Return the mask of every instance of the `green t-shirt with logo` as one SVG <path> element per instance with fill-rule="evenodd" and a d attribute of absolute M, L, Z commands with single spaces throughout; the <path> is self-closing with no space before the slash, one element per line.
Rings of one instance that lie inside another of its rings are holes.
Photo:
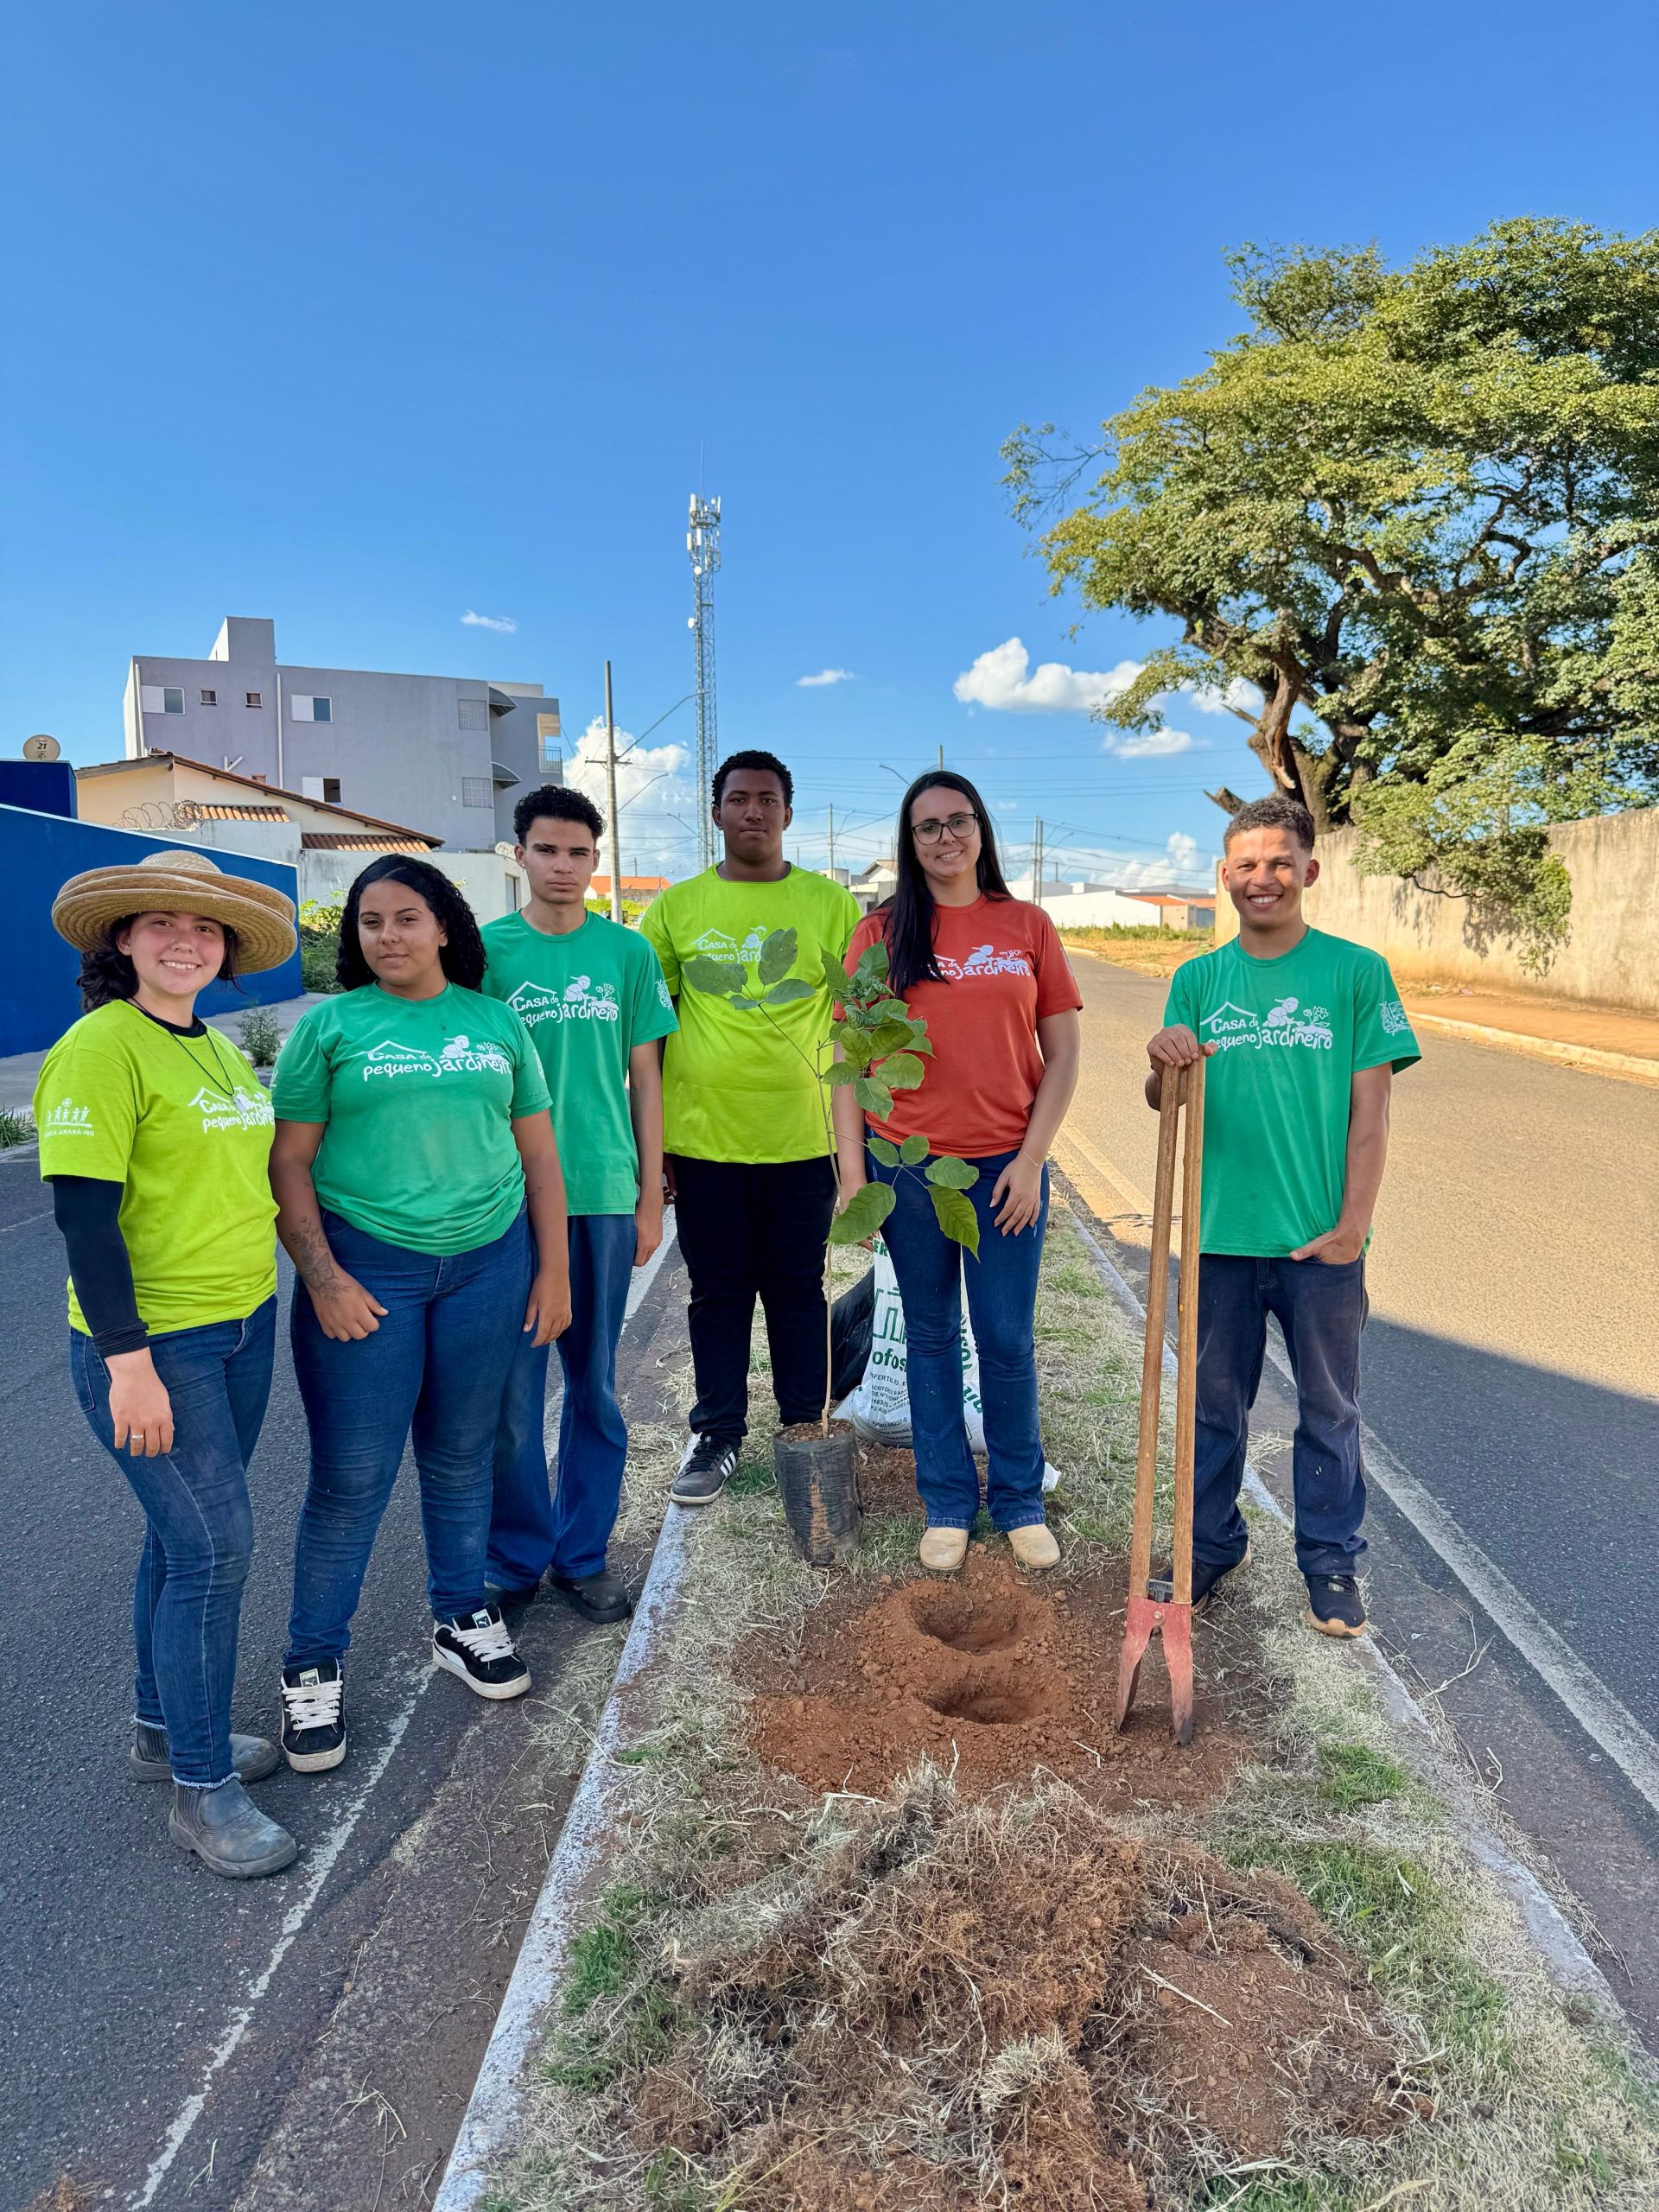
<path fill-rule="evenodd" d="M 438 1256 L 472 1251 L 505 1234 L 524 1202 L 524 1178 L 511 1122 L 548 1107 L 548 1090 L 534 1047 L 518 1016 L 495 1000 L 451 983 L 430 1000 L 403 1000 L 372 984 L 325 1000 L 306 1012 L 282 1049 L 271 1095 L 278 1120 L 327 1124 L 312 1173 L 319 1201 L 359 1230 L 397 1247 Z"/>
<path fill-rule="evenodd" d="M 628 1058 L 633 1048 L 671 1033 L 677 1025 L 656 951 L 638 932 L 592 912 L 568 935 L 545 933 L 517 912 L 492 922 L 481 932 L 488 961 L 482 989 L 513 1009 L 531 1033 L 546 1078 L 570 1215 L 632 1214 L 639 1197 L 639 1168 L 627 1094 Z"/>
<path fill-rule="evenodd" d="M 832 1001 L 822 978 L 826 952 L 839 963 L 861 915 L 851 893 L 826 876 L 793 868 L 783 880 L 771 882 L 728 881 L 713 868 L 664 891 L 641 917 L 640 929 L 658 954 L 668 988 L 677 1001 L 680 1027 L 667 1046 L 664 1065 L 664 1146 L 668 1153 L 728 1162 L 776 1163 L 822 1156 L 834 1148 L 826 1135 L 826 1105 L 817 1071 L 829 1065 Z M 698 989 L 683 976 L 684 965 L 701 954 L 744 966 L 751 992 L 762 989 L 755 963 L 766 936 L 782 929 L 797 932 L 797 957 L 787 974 L 813 985 L 810 994 L 763 1011 L 734 1007 L 726 997 Z"/>
<path fill-rule="evenodd" d="M 1336 1227 L 1344 1192 L 1351 1079 L 1357 1071 L 1389 1063 L 1398 1072 L 1419 1060 L 1421 1053 L 1386 960 L 1367 948 L 1312 928 L 1292 950 L 1269 961 L 1250 957 L 1235 939 L 1178 969 L 1171 982 L 1165 1024 L 1183 1024 L 1217 1048 L 1206 1065 L 1201 1251 L 1223 1255 L 1281 1258 Z"/>
<path fill-rule="evenodd" d="M 79 1020 L 49 1052 L 41 1068 L 34 1101 L 41 1176 L 75 1175 L 124 1185 L 118 1224 L 130 1261 L 137 1311 L 148 1330 L 157 1334 L 245 1319 L 276 1292 L 274 1202 L 267 1177 L 273 1120 L 272 1108 L 251 1064 L 232 1041 L 210 1027 L 199 1036 L 181 1036 L 124 1001 L 107 1004 Z M 68 1319 L 82 1335 L 90 1332 L 71 1283 Z"/>

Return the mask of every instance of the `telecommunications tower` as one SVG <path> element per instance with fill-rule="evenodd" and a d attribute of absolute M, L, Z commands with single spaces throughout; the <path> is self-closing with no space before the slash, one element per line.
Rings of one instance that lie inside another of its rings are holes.
<path fill-rule="evenodd" d="M 714 626 L 713 579 L 721 564 L 721 503 L 718 497 L 705 500 L 700 492 L 690 498 L 687 544 L 694 581 L 694 612 L 688 624 L 694 632 L 696 671 L 696 765 L 700 867 L 707 869 L 716 859 L 710 802 L 713 778 L 719 761 Z"/>

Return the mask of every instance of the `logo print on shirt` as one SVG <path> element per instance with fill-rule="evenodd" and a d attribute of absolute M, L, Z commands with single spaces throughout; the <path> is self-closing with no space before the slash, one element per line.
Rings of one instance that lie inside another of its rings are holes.
<path fill-rule="evenodd" d="M 664 979 L 659 976 L 657 982 L 656 988 L 660 1004 L 664 1010 L 671 1009 L 672 1002 L 671 997 Z"/>
<path fill-rule="evenodd" d="M 590 977 L 580 975 L 562 991 L 536 983 L 522 984 L 505 1002 L 517 1012 L 528 1027 L 533 1028 L 541 1022 L 580 1020 L 619 1020 L 620 1013 L 613 984 L 594 985 Z"/>
<path fill-rule="evenodd" d="M 72 1096 L 67 1095 L 48 1112 L 45 1134 L 53 1137 L 76 1135 L 93 1136 L 98 1133 L 91 1117 L 91 1107 L 76 1105 Z"/>
<path fill-rule="evenodd" d="M 706 931 L 696 942 L 693 950 L 713 957 L 747 962 L 757 958 L 768 934 L 765 924 L 755 924 L 741 943 L 727 932 L 715 929 Z"/>
<path fill-rule="evenodd" d="M 1211 1039 L 1224 1052 L 1243 1046 L 1252 1046 L 1258 1049 L 1299 1046 L 1317 1051 L 1332 1049 L 1334 1040 L 1326 1008 L 1321 1006 L 1301 1007 L 1294 996 L 1279 999 L 1263 1018 L 1230 1001 L 1200 1019 L 1199 1031 L 1211 1030 Z"/>
<path fill-rule="evenodd" d="M 1015 949 L 999 950 L 988 943 L 977 947 L 962 962 L 941 955 L 938 963 L 942 976 L 952 980 L 965 980 L 985 976 L 1029 976 L 1033 971 L 1028 955 Z"/>
<path fill-rule="evenodd" d="M 1378 1012 L 1381 1026 L 1386 1033 L 1397 1034 L 1409 1033 L 1409 1020 L 1402 1004 L 1398 999 L 1382 1001 L 1379 1005 Z"/>
<path fill-rule="evenodd" d="M 476 1046 L 462 1033 L 447 1039 L 438 1057 L 387 1039 L 363 1055 L 365 1081 L 375 1077 L 424 1076 L 440 1078 L 447 1075 L 479 1072 L 511 1073 L 511 1064 L 504 1053 L 487 1041 Z"/>
<path fill-rule="evenodd" d="M 211 1086 L 203 1086 L 188 1103 L 189 1109 L 200 1113 L 202 1131 L 269 1127 L 275 1122 L 270 1101 L 262 1090 L 253 1096 L 238 1084 L 234 1086 L 229 1095 Z"/>

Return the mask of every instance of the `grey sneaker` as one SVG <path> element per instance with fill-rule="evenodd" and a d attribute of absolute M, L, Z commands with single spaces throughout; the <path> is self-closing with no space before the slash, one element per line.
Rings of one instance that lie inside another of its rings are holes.
<path fill-rule="evenodd" d="M 170 1779 L 170 1762 L 166 1729 L 135 1721 L 133 1742 L 129 1755 L 129 1770 L 134 1780 L 147 1783 Z M 232 1732 L 229 1740 L 235 1776 L 244 1785 L 265 1779 L 276 1770 L 280 1762 L 278 1749 L 270 1739 Z"/>
<path fill-rule="evenodd" d="M 291 1864 L 299 1848 L 289 1833 L 261 1813 L 246 1794 L 240 1780 L 234 1777 L 211 1789 L 175 1784 L 168 1833 L 177 1846 L 195 1853 L 212 1872 L 230 1878 L 251 1878 L 271 1874 Z"/>
<path fill-rule="evenodd" d="M 719 1497 L 735 1469 L 739 1456 L 738 1446 L 694 1433 L 687 1446 L 669 1492 L 671 1502 L 685 1506 L 706 1506 Z"/>

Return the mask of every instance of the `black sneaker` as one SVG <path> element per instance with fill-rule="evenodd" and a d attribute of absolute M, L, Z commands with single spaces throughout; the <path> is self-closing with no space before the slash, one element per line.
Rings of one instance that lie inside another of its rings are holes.
<path fill-rule="evenodd" d="M 629 1618 L 633 1609 L 625 1585 L 620 1577 L 606 1567 L 595 1574 L 581 1577 L 566 1576 L 551 1568 L 546 1576 L 549 1586 L 565 1598 L 572 1608 L 590 1622 L 609 1624 Z"/>
<path fill-rule="evenodd" d="M 1365 1633 L 1368 1625 L 1357 1581 L 1352 1575 L 1318 1575 L 1305 1576 L 1308 1594 L 1308 1605 L 1304 1617 L 1309 1625 L 1323 1635 L 1338 1638 L 1355 1638 Z"/>
<path fill-rule="evenodd" d="M 435 1664 L 457 1675 L 480 1696 L 494 1700 L 510 1700 L 524 1694 L 531 1686 L 528 1668 L 517 1652 L 497 1605 L 489 1605 L 475 1612 L 434 1624 L 432 1649 Z"/>
<path fill-rule="evenodd" d="M 694 1434 L 688 1443 L 669 1493 L 671 1503 L 687 1506 L 702 1506 L 713 1502 L 721 1494 L 736 1467 L 739 1454 L 736 1444 L 723 1443 L 706 1435 Z"/>
<path fill-rule="evenodd" d="M 541 1586 L 539 1583 L 526 1586 L 499 1586 L 486 1582 L 485 1591 L 486 1604 L 496 1605 L 503 1611 L 521 1611 L 532 1603 L 538 1594 Z"/>
<path fill-rule="evenodd" d="M 280 1686 L 282 1750 L 291 1769 L 304 1773 L 321 1772 L 340 1765 L 346 1755 L 347 1738 L 343 1707 L 343 1673 L 339 1661 L 329 1659 L 283 1669 Z"/>
<path fill-rule="evenodd" d="M 1218 1563 L 1193 1559 L 1192 1585 L 1192 1603 L 1194 1611 L 1205 1608 L 1228 1580 L 1249 1565 L 1250 1554 L 1248 1543 L 1244 1553 L 1235 1561 Z M 1149 1593 L 1167 1602 L 1173 1599 L 1173 1578 L 1170 1565 L 1166 1560 L 1154 1567 L 1148 1581 Z"/>

